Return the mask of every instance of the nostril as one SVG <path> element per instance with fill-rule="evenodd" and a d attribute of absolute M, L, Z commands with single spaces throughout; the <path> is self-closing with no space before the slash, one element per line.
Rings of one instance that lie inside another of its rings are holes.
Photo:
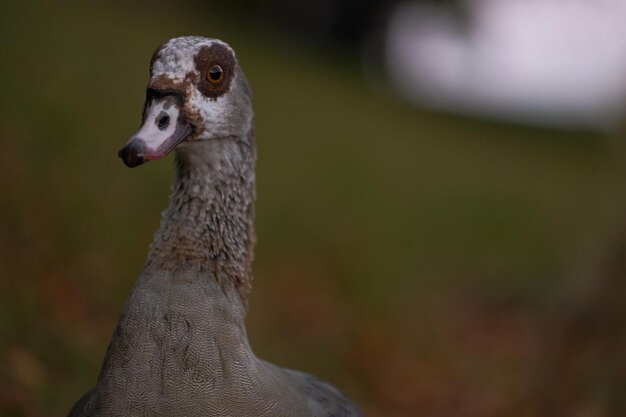
<path fill-rule="evenodd" d="M 164 131 L 168 127 L 170 122 L 170 118 L 169 115 L 165 114 L 158 118 L 157 125 L 159 130 Z"/>

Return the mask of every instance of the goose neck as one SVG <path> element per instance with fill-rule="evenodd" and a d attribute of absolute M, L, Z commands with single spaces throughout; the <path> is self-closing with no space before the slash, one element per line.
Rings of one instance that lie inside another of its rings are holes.
<path fill-rule="evenodd" d="M 255 239 L 253 227 L 255 190 L 254 168 L 255 154 L 253 143 L 232 138 L 187 144 L 176 151 L 176 174 L 168 207 L 163 214 L 161 226 L 154 239 L 148 259 L 147 268 L 171 270 L 182 268 L 211 273 L 218 282 L 223 282 L 236 289 L 244 300 L 251 287 L 251 265 Z"/>

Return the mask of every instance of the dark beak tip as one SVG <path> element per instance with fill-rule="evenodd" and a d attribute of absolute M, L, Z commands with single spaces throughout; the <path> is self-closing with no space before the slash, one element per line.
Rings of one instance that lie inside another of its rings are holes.
<path fill-rule="evenodd" d="M 133 168 L 143 164 L 145 162 L 144 155 L 144 148 L 142 142 L 138 139 L 133 139 L 119 150 L 117 154 L 122 160 L 127 167 Z"/>

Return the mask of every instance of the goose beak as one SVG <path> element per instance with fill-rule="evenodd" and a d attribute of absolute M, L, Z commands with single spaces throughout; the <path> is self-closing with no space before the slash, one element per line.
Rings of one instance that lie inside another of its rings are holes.
<path fill-rule="evenodd" d="M 119 150 L 118 155 L 128 167 L 136 167 L 148 161 L 162 158 L 172 151 L 175 147 L 189 136 L 192 131 L 192 127 L 186 120 L 182 107 L 182 97 L 176 94 L 164 94 L 158 96 L 148 95 L 148 100 L 145 107 L 142 125 L 135 135 Z"/>

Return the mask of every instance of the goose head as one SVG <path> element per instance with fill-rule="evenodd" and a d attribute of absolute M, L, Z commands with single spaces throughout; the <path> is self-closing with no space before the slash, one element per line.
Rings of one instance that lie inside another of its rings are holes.
<path fill-rule="evenodd" d="M 154 52 L 150 66 L 150 76 L 143 108 L 141 127 L 117 154 L 128 167 L 135 167 L 151 160 L 160 159 L 179 146 L 192 147 L 195 142 L 234 138 L 245 138 L 252 125 L 251 92 L 231 46 L 219 40 L 200 37 L 179 37 L 167 41 Z"/>

